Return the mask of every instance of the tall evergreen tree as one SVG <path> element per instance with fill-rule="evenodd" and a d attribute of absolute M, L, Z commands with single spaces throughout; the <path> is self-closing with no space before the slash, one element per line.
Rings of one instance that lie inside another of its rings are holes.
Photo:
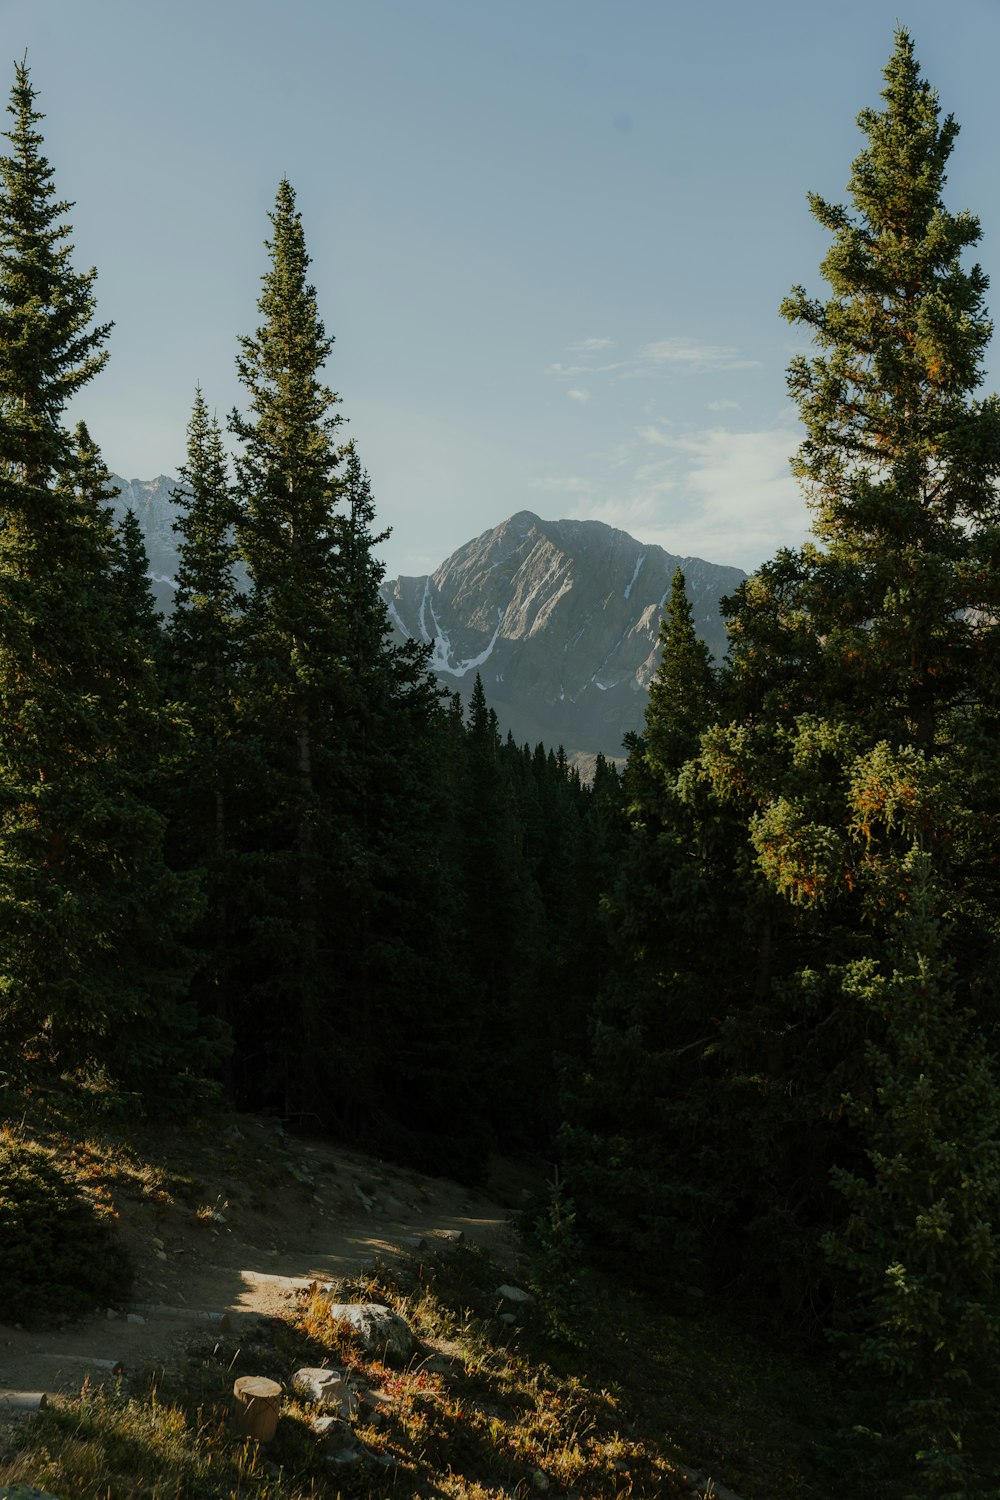
<path fill-rule="evenodd" d="M 307 281 L 309 258 L 292 187 L 282 180 L 271 219 L 270 261 L 258 303 L 262 321 L 255 334 L 241 338 L 237 368 L 249 400 L 248 416 L 233 411 L 229 426 L 242 445 L 237 460 L 237 541 L 251 578 L 245 632 L 247 714 L 260 743 L 268 780 L 259 788 L 265 813 L 256 834 L 262 857 L 260 895 L 269 915 L 258 931 L 262 969 L 269 977 L 258 998 L 285 1022 L 279 1058 L 261 1059 L 268 1073 L 279 1078 L 285 1106 L 302 1110 L 318 1091 L 312 1072 L 323 1048 L 331 1045 L 335 1027 L 329 1012 L 330 970 L 322 955 L 321 915 L 337 901 L 335 834 L 327 792 L 337 784 L 342 746 L 339 710 L 345 699 L 343 618 L 339 609 L 341 520 L 336 509 L 341 498 L 338 400 L 320 375 L 333 344 L 318 314 L 315 290 Z"/>
<path fill-rule="evenodd" d="M 161 616 L 156 606 L 149 573 L 149 559 L 142 530 L 135 512 L 129 507 L 117 529 L 118 556 L 115 568 L 115 576 L 123 629 L 140 644 L 150 664 L 159 661 L 162 645 Z"/>
<path fill-rule="evenodd" d="M 48 1062 L 70 1067 L 95 1059 L 143 1086 L 166 1054 L 177 1065 L 185 1019 L 180 1005 L 187 973 L 171 927 L 191 895 L 162 865 L 160 822 L 143 797 L 135 731 L 148 726 L 134 640 L 123 633 L 115 604 L 116 543 L 103 489 L 104 468 L 84 429 L 74 442 L 61 423 L 65 403 L 102 368 L 107 327 L 92 326 L 94 274 L 72 270 L 64 203 L 57 200 L 27 69 L 19 65 L 11 92 L 10 152 L 0 160 L 0 455 L 0 711 L 5 727 L 0 758 L 0 984 L 4 1072 L 17 1076 Z"/>
<path fill-rule="evenodd" d="M 649 698 L 644 728 L 642 753 L 651 773 L 661 778 L 675 771 L 696 752 L 701 734 L 711 720 L 718 700 L 710 650 L 696 634 L 682 570 L 678 567 L 675 571 L 668 600 L 659 631 L 660 659 L 649 689 Z"/>
<path fill-rule="evenodd" d="M 906 1073 L 905 1034 L 849 975 L 870 974 L 878 986 L 921 972 L 919 949 L 903 954 L 896 914 L 909 895 L 913 843 L 933 860 L 940 910 L 948 912 L 947 982 L 926 990 L 929 1030 L 947 1039 L 955 1094 L 940 1100 L 937 1152 L 953 1126 L 972 1141 L 962 1097 L 990 1054 L 997 1019 L 997 887 L 987 845 L 998 812 L 995 659 L 1000 603 L 996 478 L 1000 465 L 1000 406 L 976 394 L 990 328 L 983 305 L 986 277 L 962 258 L 979 237 L 974 218 L 949 212 L 940 198 L 956 128 L 919 74 L 909 37 L 901 31 L 885 74 L 884 109 L 861 114 L 867 142 L 850 179 L 854 211 L 812 198 L 813 210 L 835 239 L 823 266 L 832 294 L 824 303 L 796 289 L 783 311 L 812 330 L 819 353 L 793 361 L 789 382 L 808 429 L 796 466 L 814 506 L 819 545 L 782 553 L 745 583 L 728 608 L 731 650 L 719 723 L 703 733 L 699 753 L 674 775 L 652 779 L 674 821 L 670 856 L 625 897 L 620 924 L 631 978 L 603 1041 L 617 1058 L 625 1041 L 645 1067 L 643 1091 L 656 1105 L 623 1129 L 615 1148 L 641 1163 L 653 1160 L 665 1239 L 689 1230 L 699 1256 L 725 1278 L 766 1288 L 799 1319 L 840 1320 L 852 1308 L 871 1332 L 886 1303 L 868 1301 L 873 1283 L 840 1280 L 819 1251 L 845 1231 L 845 1207 L 832 1182 L 870 1181 L 892 1138 L 902 1163 L 893 1191 L 910 1184 L 910 1203 L 874 1191 L 864 1234 L 884 1248 L 921 1203 L 927 1180 L 891 1107 L 890 1079 Z M 952 1290 L 995 1311 L 993 1250 L 974 1268 L 962 1259 Z M 616 1127 L 605 1115 L 592 1133 L 591 1161 Z M 942 1423 L 931 1417 L 923 1433 L 930 1448 L 941 1443 Z M 650 850 L 647 824 L 635 836 Z"/>
<path fill-rule="evenodd" d="M 247 815 L 244 787 L 262 780 L 254 775 L 255 749 L 253 738 L 241 735 L 238 715 L 243 603 L 236 576 L 235 509 L 221 433 L 198 387 L 189 424 L 186 463 L 180 467 L 181 487 L 174 493 L 181 512 L 174 525 L 179 537 L 176 604 L 167 626 L 164 654 L 167 692 L 178 704 L 186 729 L 166 780 L 165 796 L 171 825 L 170 853 L 178 868 L 198 871 L 203 883 L 205 907 L 193 939 L 201 960 L 193 986 L 202 1009 L 232 1024 L 232 996 L 245 883 L 240 874 L 238 826 Z"/>

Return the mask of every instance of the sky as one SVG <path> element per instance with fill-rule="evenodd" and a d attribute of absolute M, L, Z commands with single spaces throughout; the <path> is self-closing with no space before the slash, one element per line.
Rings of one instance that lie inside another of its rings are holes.
<path fill-rule="evenodd" d="M 286 175 L 297 192 L 322 319 L 336 340 L 326 373 L 371 482 L 381 524 L 393 530 L 382 551 L 388 575 L 427 573 L 460 545 L 518 511 L 601 520 L 674 552 L 750 568 L 809 533 L 809 511 L 787 465 L 802 436 L 784 381 L 789 357 L 809 346 L 777 309 L 794 283 L 819 294 L 827 236 L 808 214 L 807 191 L 841 202 L 861 142 L 857 111 L 877 102 L 897 22 L 911 30 L 923 72 L 961 126 L 945 192 L 948 207 L 978 213 L 984 232 L 978 257 L 1000 293 L 999 0 L 844 0 L 836 7 L 808 0 L 318 0 L 0 0 L 8 79 L 26 51 L 58 193 L 70 201 L 76 267 L 96 266 L 99 319 L 114 321 L 108 366 L 74 401 L 113 470 L 129 479 L 177 473 L 196 384 L 221 421 L 244 400 L 234 367 L 238 336 L 252 333 L 276 186 Z M 1000 383 L 1000 359 L 992 350 L 987 387 Z"/>

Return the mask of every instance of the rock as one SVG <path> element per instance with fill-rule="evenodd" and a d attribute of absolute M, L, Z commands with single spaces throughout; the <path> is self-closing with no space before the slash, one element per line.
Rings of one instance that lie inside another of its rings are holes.
<path fill-rule="evenodd" d="M 292 1384 L 308 1399 L 321 1404 L 328 1410 L 335 1410 L 339 1417 L 349 1419 L 357 1404 L 357 1395 L 351 1387 L 347 1373 L 342 1369 L 303 1367 L 296 1371 L 292 1378 Z"/>
<path fill-rule="evenodd" d="M 374 1426 L 382 1426 L 387 1422 L 391 1413 L 398 1404 L 396 1399 L 385 1391 L 368 1389 L 359 1394 L 359 1407 L 362 1423 Z"/>
<path fill-rule="evenodd" d="M 548 1477 L 541 1468 L 536 1468 L 532 1473 L 532 1482 L 534 1487 L 538 1490 L 543 1492 L 548 1490 L 550 1486 L 550 1482 Z"/>
<path fill-rule="evenodd" d="M 351 1428 L 341 1419 L 331 1416 L 322 1416 L 313 1420 L 310 1425 L 312 1431 L 321 1440 L 328 1451 L 339 1452 L 353 1444 L 353 1434 Z"/>
<path fill-rule="evenodd" d="M 465 1236 L 463 1230 L 444 1230 L 439 1232 L 439 1237 L 449 1244 L 460 1244 L 464 1242 Z"/>
<path fill-rule="evenodd" d="M 401 1243 L 409 1248 L 417 1250 L 423 1250 L 427 1248 L 427 1240 L 421 1236 L 414 1235 L 402 1237 Z"/>
<path fill-rule="evenodd" d="M 28 1484 L 18 1482 L 11 1485 L 0 1486 L 0 1500 L 58 1500 L 58 1498 L 47 1492 L 38 1489 Z"/>
<path fill-rule="evenodd" d="M 372 1212 L 374 1200 L 365 1193 L 359 1185 L 355 1184 L 354 1190 L 356 1195 L 362 1204 L 366 1212 Z"/>
<path fill-rule="evenodd" d="M 329 1309 L 331 1318 L 347 1324 L 357 1336 L 366 1352 L 406 1360 L 416 1348 L 416 1342 L 407 1322 L 385 1305 L 374 1303 L 344 1304 L 330 1302 Z"/>
<path fill-rule="evenodd" d="M 137 1325 L 144 1325 L 146 1322 L 146 1318 L 138 1313 L 126 1313 L 126 1319 L 127 1323 Z"/>
<path fill-rule="evenodd" d="M 510 1312 L 504 1312 L 499 1315 L 499 1320 L 509 1326 L 512 1326 L 517 1322 L 516 1315 Z"/>
<path fill-rule="evenodd" d="M 535 1299 L 532 1294 L 521 1288 L 506 1283 L 497 1288 L 497 1294 L 504 1300 L 511 1303 L 525 1305 L 534 1303 Z"/>
<path fill-rule="evenodd" d="M 346 1447 L 341 1451 L 331 1454 L 327 1461 L 333 1464 L 346 1467 L 358 1463 L 364 1455 L 358 1447 Z"/>

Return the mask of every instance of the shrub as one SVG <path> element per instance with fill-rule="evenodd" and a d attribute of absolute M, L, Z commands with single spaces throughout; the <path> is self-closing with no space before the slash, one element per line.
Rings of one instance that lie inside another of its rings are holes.
<path fill-rule="evenodd" d="M 131 1283 L 132 1273 L 127 1251 L 94 1207 L 57 1167 L 49 1153 L 0 1129 L 0 1322 L 40 1323 L 79 1315 L 104 1302 L 119 1299 Z"/>

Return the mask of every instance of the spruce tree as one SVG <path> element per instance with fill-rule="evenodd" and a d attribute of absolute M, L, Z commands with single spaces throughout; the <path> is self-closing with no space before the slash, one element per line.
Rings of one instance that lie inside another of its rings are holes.
<path fill-rule="evenodd" d="M 309 258 L 292 187 L 282 180 L 271 219 L 270 261 L 258 303 L 262 321 L 254 335 L 241 338 L 237 367 L 249 401 L 248 415 L 232 412 L 229 428 L 238 439 L 236 537 L 251 579 L 244 632 L 247 730 L 260 742 L 264 778 L 257 790 L 262 811 L 255 834 L 260 898 L 269 916 L 256 930 L 259 1004 L 281 1016 L 284 1032 L 277 1057 L 260 1061 L 281 1089 L 280 1103 L 291 1109 L 314 1108 L 317 1086 L 311 1071 L 335 1034 L 329 1007 L 331 975 L 323 956 L 322 915 L 337 901 L 336 836 L 328 793 L 337 782 L 343 750 L 340 709 L 345 699 L 344 621 L 336 603 L 340 585 L 341 497 L 338 400 L 320 374 L 333 345 L 318 314 L 315 290 L 307 281 Z"/>
<path fill-rule="evenodd" d="M 661 778 L 675 771 L 696 752 L 701 734 L 711 720 L 717 699 L 715 676 L 708 647 L 696 634 L 682 570 L 678 567 L 675 571 L 668 600 L 659 630 L 660 660 L 650 686 L 643 736 L 643 755 L 651 773 Z"/>
<path fill-rule="evenodd" d="M 189 424 L 186 462 L 178 469 L 182 484 L 174 494 L 181 512 L 173 526 L 179 537 L 176 600 L 167 628 L 164 649 L 166 690 L 177 704 L 185 730 L 165 781 L 165 804 L 169 812 L 171 859 L 178 868 L 199 872 L 206 904 L 192 939 L 200 960 L 193 988 L 201 1008 L 231 1026 L 233 1019 L 232 994 L 243 911 L 243 892 L 250 883 L 241 872 L 239 830 L 248 813 L 243 787 L 262 779 L 253 775 L 255 752 L 253 737 L 241 735 L 239 721 L 241 638 L 244 601 L 236 581 L 235 508 L 220 429 L 198 387 Z"/>
<path fill-rule="evenodd" d="M 149 1093 L 150 1076 L 168 1057 L 177 1077 L 202 1061 L 193 1046 L 186 1057 L 182 1000 L 187 967 L 173 935 L 192 893 L 166 871 L 161 858 L 162 824 L 145 799 L 136 730 L 150 727 L 139 653 L 117 614 L 114 575 L 118 552 L 103 485 L 104 468 L 84 429 L 74 441 L 61 424 L 64 406 L 103 366 L 107 326 L 94 326 L 93 274 L 73 271 L 65 204 L 56 198 L 52 170 L 44 156 L 35 97 L 25 66 L 17 66 L 11 97 L 10 153 L 0 159 L 0 543 L 0 710 L 5 727 L 0 755 L 0 981 L 4 1073 L 20 1077 L 49 1063 L 68 1068 L 95 1061 Z"/>
<path fill-rule="evenodd" d="M 799 1322 L 879 1321 L 870 1278 L 850 1284 L 823 1259 L 820 1242 L 836 1243 L 849 1217 L 833 1182 L 867 1181 L 895 1126 L 882 1118 L 890 1075 L 905 1067 L 903 1034 L 848 976 L 869 972 L 878 984 L 919 971 L 919 949 L 902 954 L 896 914 L 907 897 L 914 841 L 933 862 L 938 899 L 949 923 L 947 982 L 927 994 L 940 1009 L 927 1023 L 948 1037 L 957 1095 L 943 1105 L 942 1132 L 962 1121 L 963 1080 L 980 1076 L 997 1012 L 997 885 L 988 832 L 998 813 L 996 640 L 1000 615 L 996 478 L 1000 465 L 998 402 L 977 392 L 990 327 L 983 303 L 987 278 L 963 258 L 980 233 L 972 215 L 949 213 L 941 197 L 956 128 L 919 74 L 909 37 L 901 31 L 885 74 L 884 109 L 861 114 L 866 143 L 850 181 L 853 209 L 810 200 L 834 242 L 822 268 L 831 290 L 825 302 L 796 288 L 783 312 L 812 331 L 819 352 L 793 361 L 789 379 L 808 431 L 795 465 L 814 507 L 818 542 L 779 555 L 750 578 L 727 607 L 731 646 L 717 718 L 686 765 L 636 781 L 630 761 L 631 805 L 656 811 L 636 824 L 617 926 L 623 977 L 616 1004 L 596 1016 L 591 1114 L 579 1117 L 588 1094 L 576 1095 L 578 1140 L 587 1136 L 595 1172 L 615 1158 L 653 1169 L 633 1212 L 664 1210 L 656 1229 L 669 1244 L 684 1236 L 723 1282 L 765 1290 Z M 627 1077 L 631 1058 L 651 1107 L 615 1120 L 607 1082 Z M 874 1195 L 887 1220 L 865 1231 L 886 1246 L 906 1217 L 901 1202 Z M 923 1179 L 901 1144 L 913 1215 L 919 1214 Z"/>
<path fill-rule="evenodd" d="M 874 1021 L 869 1063 L 878 1091 L 850 1101 L 867 1142 L 868 1163 L 835 1176 L 852 1212 L 825 1245 L 834 1262 L 846 1270 L 861 1296 L 837 1341 L 862 1380 L 881 1387 L 888 1408 L 883 1460 L 903 1490 L 929 1496 L 982 1496 L 1000 1485 L 1000 1448 L 994 1422 L 1000 1342 L 1000 1302 L 995 1289 L 1000 1273 L 1000 1093 L 996 1060 L 972 1012 L 957 1003 L 947 915 L 929 857 L 914 847 L 904 866 L 906 897 L 893 921 L 885 966 L 858 964 L 845 969 L 841 985 L 870 1011 Z"/>
<path fill-rule="evenodd" d="M 149 559 L 141 527 L 134 511 L 129 507 L 117 528 L 118 554 L 115 576 L 123 629 L 140 644 L 150 664 L 158 661 L 161 651 L 161 616 L 156 606 L 149 573 Z"/>

